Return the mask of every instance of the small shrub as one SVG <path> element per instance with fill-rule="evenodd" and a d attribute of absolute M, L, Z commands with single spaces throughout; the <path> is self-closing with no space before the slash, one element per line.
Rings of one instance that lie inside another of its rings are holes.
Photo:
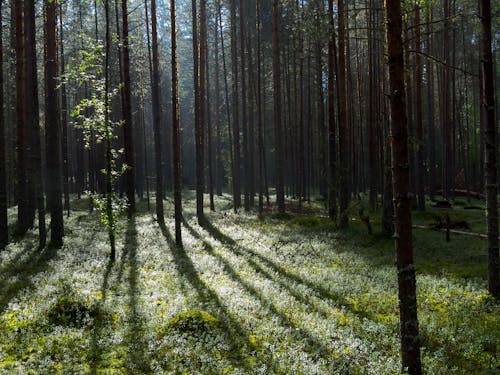
<path fill-rule="evenodd" d="M 174 330 L 182 332 L 204 332 L 211 331 L 219 327 L 219 323 L 218 319 L 213 316 L 209 313 L 205 311 L 199 310 L 189 310 L 179 314 L 174 317 L 170 321 L 167 326 L 169 330 Z"/>
<path fill-rule="evenodd" d="M 62 295 L 48 312 L 48 317 L 50 325 L 77 328 L 81 328 L 85 326 L 100 315 L 100 312 L 98 308 L 93 306 L 89 306 L 74 296 L 70 295 Z"/>
<path fill-rule="evenodd" d="M 292 215 L 286 212 L 282 212 L 284 213 L 276 213 L 271 215 L 271 218 L 276 220 L 280 220 L 287 221 L 292 219 L 293 217 Z"/>

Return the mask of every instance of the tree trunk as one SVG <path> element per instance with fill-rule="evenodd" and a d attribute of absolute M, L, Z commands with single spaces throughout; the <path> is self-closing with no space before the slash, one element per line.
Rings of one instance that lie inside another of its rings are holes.
<path fill-rule="evenodd" d="M 428 138 L 427 142 L 429 161 L 429 194 L 432 200 L 436 192 L 436 157 L 435 134 L 435 118 L 434 95 L 434 66 L 430 58 L 426 58 L 427 90 L 427 100 L 428 104 L 427 113 L 427 120 Z M 426 48 L 426 52 L 429 57 L 432 53 L 431 38 L 432 27 L 431 24 L 432 18 L 431 9 L 429 8 L 427 12 L 427 24 L 426 31 L 427 35 Z"/>
<path fill-rule="evenodd" d="M 334 21 L 333 0 L 328 0 L 329 39 L 328 46 L 328 111 L 329 123 L 328 127 L 329 131 L 328 137 L 329 149 L 329 160 L 328 197 L 329 217 L 335 221 L 337 217 L 337 204 L 336 200 L 337 194 L 337 172 L 336 168 L 337 158 L 336 131 L 334 90 L 335 84 L 334 79 L 335 71 L 336 47 Z"/>
<path fill-rule="evenodd" d="M 61 86 L 61 115 L 62 142 L 61 146 L 62 150 L 62 168 L 63 184 L 64 204 L 64 208 L 67 212 L 67 216 L 70 217 L 69 177 L 69 166 L 68 143 L 68 110 L 66 84 L 62 83 Z M 60 72 L 61 76 L 65 76 L 65 65 L 63 20 L 62 3 L 59 6 L 59 24 L 60 64 Z"/>
<path fill-rule="evenodd" d="M 52 244 L 58 247 L 62 245 L 64 233 L 62 197 L 61 140 L 58 105 L 57 80 L 58 78 L 56 32 L 57 26 L 57 4 L 55 1 L 45 0 L 44 4 L 45 8 L 45 126 L 46 148 L 47 180 L 47 207 L 50 213 L 51 219 L 51 240 Z"/>
<path fill-rule="evenodd" d="M 217 195 L 222 196 L 222 188 L 224 177 L 224 169 L 222 157 L 222 134 L 221 113 L 220 80 L 219 46 L 218 17 L 216 14 L 216 20 L 214 28 L 214 45 L 215 67 L 215 126 L 216 130 L 215 149 L 215 188 Z"/>
<path fill-rule="evenodd" d="M 239 135 L 240 131 L 239 126 L 239 115 L 238 82 L 237 50 L 237 36 L 236 13 L 236 1 L 230 1 L 231 37 L 231 55 L 232 77 L 232 104 L 233 140 L 233 153 L 232 176 L 233 194 L 234 206 L 235 212 L 241 205 L 241 189 L 240 185 L 241 169 L 240 140 Z"/>
<path fill-rule="evenodd" d="M 493 66 L 492 43 L 492 27 L 491 4 L 490 0 L 479 0 L 479 8 L 482 31 L 481 50 L 483 105 L 485 116 L 485 180 L 487 225 L 488 241 L 488 288 L 490 293 L 496 297 L 500 297 L 500 288 L 499 269 L 500 265 L 499 256 L 499 249 L 498 206 L 498 182 L 497 178 L 498 174 L 497 156 L 498 152 L 497 143 L 497 137 L 498 127 L 495 121 L 495 100 Z"/>
<path fill-rule="evenodd" d="M 423 119 L 423 107 L 422 88 L 423 74 L 421 54 L 420 17 L 420 5 L 416 3 L 414 8 L 415 14 L 415 51 L 416 49 L 415 58 L 414 79 L 416 99 L 415 100 L 416 108 L 414 108 L 415 112 L 416 128 L 417 165 L 416 176 L 416 186 L 418 201 L 418 207 L 419 211 L 425 211 L 424 170 L 424 142 Z"/>
<path fill-rule="evenodd" d="M 395 243 L 397 263 L 400 318 L 400 326 L 402 361 L 402 367 L 412 375 L 418 375 L 422 373 L 420 357 L 420 343 L 417 312 L 415 268 L 413 262 L 411 204 L 412 202 L 409 183 L 410 177 L 408 166 L 408 134 L 405 104 L 404 65 L 402 39 L 402 27 L 401 4 L 400 0 L 386 0 L 386 24 L 390 86 L 390 101 L 392 149 L 393 191 L 395 215 Z"/>
<path fill-rule="evenodd" d="M 203 140 L 204 114 L 203 106 L 204 102 L 205 73 L 204 58 L 200 53 L 198 29 L 197 0 L 192 0 L 192 32 L 193 40 L 192 44 L 193 48 L 193 69 L 194 91 L 194 98 L 195 104 L 194 108 L 195 124 L 195 142 L 196 164 L 196 209 L 198 222 L 201 223 L 204 217 L 203 206 L 204 184 L 204 144 Z M 204 0 L 200 0 L 202 3 Z"/>
<path fill-rule="evenodd" d="M 346 14 L 344 6 L 344 0 L 338 0 L 338 37 L 339 43 L 338 66 L 338 71 L 339 101 L 339 153 L 340 159 L 339 188 L 339 207 L 340 213 L 339 228 L 348 228 L 349 187 L 349 179 L 348 175 L 350 166 L 348 149 L 349 149 L 348 123 L 347 102 L 346 64 L 346 50 L 345 45 L 346 41 L 345 34 L 345 20 Z"/>
<path fill-rule="evenodd" d="M 174 194 L 175 224 L 175 236 L 177 245 L 182 246 L 182 235 L 181 231 L 182 213 L 181 159 L 180 136 L 180 119 L 178 93 L 179 93 L 177 58 L 177 41 L 176 36 L 177 32 L 176 27 L 176 7 L 175 0 L 170 0 L 170 6 L 172 51 L 171 55 L 172 83 L 172 110 L 173 130 L 172 134 L 173 138 L 172 143 L 173 149 Z"/>
<path fill-rule="evenodd" d="M 0 252 L 8 243 L 8 225 L 7 206 L 8 208 L 7 200 L 6 159 L 5 144 L 6 146 L 5 138 L 6 134 L 5 129 L 4 104 L 4 94 L 3 90 L 4 86 L 3 67 L 4 58 L 3 49 L 3 38 L 0 37 Z M 0 35 L 3 35 L 3 25 L 0 21 Z M 2 3 L 0 0 L 0 19 L 2 19 Z"/>
<path fill-rule="evenodd" d="M 24 235 L 31 225 L 33 219 L 32 214 L 28 212 L 28 191 L 27 170 L 26 136 L 26 128 L 24 115 L 25 111 L 24 105 L 25 101 L 25 77 L 24 40 L 23 7 L 22 1 L 13 1 L 13 14 L 15 22 L 16 78 L 16 107 L 17 135 L 16 139 L 17 159 L 17 202 L 18 206 L 17 219 L 17 227 L 16 231 L 18 235 Z"/>
<path fill-rule="evenodd" d="M 274 125 L 275 147 L 276 179 L 276 190 L 278 211 L 281 213 L 285 213 L 284 186 L 283 159 L 282 142 L 281 109 L 281 71 L 279 51 L 280 51 L 280 38 L 279 34 L 280 28 L 280 23 L 279 0 L 273 0 L 273 6 L 272 10 L 273 14 L 273 75 L 274 109 Z"/>
<path fill-rule="evenodd" d="M 163 183 L 163 175 L 161 138 L 160 97 L 160 82 L 159 69 L 158 46 L 157 20 L 156 13 L 156 0 L 151 0 L 151 22 L 152 28 L 151 32 L 152 36 L 152 71 L 151 75 L 152 81 L 152 105 L 153 123 L 156 171 L 156 211 L 157 219 L 160 224 L 164 224 L 164 217 L 163 198 L 164 194 Z"/>
<path fill-rule="evenodd" d="M 35 0 L 25 0 L 24 5 L 24 17 L 25 67 L 25 105 L 24 103 L 27 138 L 30 150 L 28 166 L 28 184 L 30 187 L 30 195 L 32 195 L 33 201 L 38 212 L 38 222 L 39 240 L 40 248 L 45 247 L 46 237 L 45 214 L 45 204 L 42 173 L 42 167 L 40 137 L 39 114 L 38 85 L 36 40 L 35 5 Z"/>
<path fill-rule="evenodd" d="M 110 256 L 111 262 L 114 262 L 116 257 L 115 234 L 115 228 L 113 209 L 113 204 L 112 165 L 113 161 L 111 141 L 112 133 L 109 116 L 110 112 L 109 92 L 110 84 L 110 50 L 111 44 L 109 0 L 104 0 L 105 14 L 105 61 L 104 72 L 105 76 L 104 99 L 104 121 L 106 144 L 106 156 L 105 160 L 106 180 L 106 213 L 108 229 L 108 235 L 111 249 Z"/>
<path fill-rule="evenodd" d="M 131 98 L 130 64 L 129 37 L 127 0 L 121 0 L 122 10 L 122 38 L 123 80 L 123 109 L 124 126 L 123 124 L 124 136 L 125 162 L 127 167 L 125 174 L 125 189 L 128 202 L 128 216 L 131 217 L 135 210 L 135 164 L 132 117 Z"/>

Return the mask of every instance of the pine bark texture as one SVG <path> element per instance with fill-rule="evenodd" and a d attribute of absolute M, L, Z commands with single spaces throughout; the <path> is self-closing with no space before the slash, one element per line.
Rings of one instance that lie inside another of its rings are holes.
<path fill-rule="evenodd" d="M 275 147 L 276 179 L 276 191 L 278 211 L 281 213 L 285 212 L 284 185 L 284 175 L 283 166 L 284 162 L 283 157 L 281 115 L 281 71 L 279 51 L 280 51 L 280 39 L 279 35 L 280 29 L 280 23 L 279 0 L 273 0 L 273 5 L 272 9 L 273 17 L 273 74 L 274 108 L 274 125 Z"/>
<path fill-rule="evenodd" d="M 131 91 L 130 64 L 130 48 L 128 20 L 128 13 L 127 0 L 121 0 L 122 8 L 122 36 L 123 82 L 123 110 L 124 126 L 123 124 L 124 136 L 125 164 L 128 166 L 124 176 L 125 188 L 128 204 L 128 213 L 129 218 L 135 210 L 135 165 L 132 116 Z"/>
<path fill-rule="evenodd" d="M 151 25 L 152 29 L 151 33 L 152 37 L 152 101 L 153 126 L 154 138 L 156 182 L 156 211 L 157 219 L 160 224 L 164 223 L 164 217 L 163 198 L 164 194 L 163 181 L 162 149 L 161 140 L 161 119 L 160 96 L 160 80 L 159 69 L 157 19 L 156 12 L 156 0 L 151 0 Z"/>
<path fill-rule="evenodd" d="M 179 93 L 177 55 L 176 5 L 175 0 L 171 0 L 170 5 L 172 52 L 171 58 L 172 78 L 172 104 L 173 130 L 172 134 L 173 138 L 172 142 L 173 148 L 173 154 L 174 190 L 175 229 L 175 237 L 177 245 L 182 245 L 182 237 L 181 226 L 182 218 L 181 167 L 180 129 L 180 119 L 178 93 Z"/>
<path fill-rule="evenodd" d="M 4 73 L 3 64 L 4 60 L 3 47 L 3 39 L 0 37 L 0 251 L 8 244 L 8 226 L 7 203 L 7 191 L 6 168 L 6 152 L 5 147 L 6 143 L 5 138 L 6 134 L 5 129 L 4 102 L 4 95 L 3 91 L 4 85 L 4 79 L 3 75 Z M 3 12 L 2 2 L 0 0 L 0 19 L 2 18 Z M 0 35 L 3 35 L 3 30 L 2 23 L 0 23 Z"/>
<path fill-rule="evenodd" d="M 490 0 L 479 0 L 479 7 L 482 32 L 481 51 L 483 100 L 482 105 L 484 110 L 486 126 L 485 133 L 485 152 L 486 206 L 487 222 L 488 244 L 488 288 L 490 293 L 496 297 L 500 297 L 500 288 L 499 269 L 500 265 L 499 256 L 499 250 L 498 205 L 498 164 L 497 157 L 498 153 L 497 142 L 498 127 L 495 122 L 495 100 L 493 66 L 492 41 L 492 25 L 491 4 Z"/>
<path fill-rule="evenodd" d="M 415 268 L 413 261 L 412 226 L 411 210 L 412 198 L 410 191 L 410 185 L 408 137 L 405 96 L 401 4 L 401 0 L 387 0 L 385 5 L 386 15 L 386 28 L 387 38 L 390 93 L 391 135 L 393 182 L 393 190 L 395 217 L 395 242 L 398 278 L 398 286 L 400 317 L 400 333 L 403 371 L 408 371 L 411 375 L 418 375 L 422 373 L 420 355 L 420 343 L 417 313 Z"/>
<path fill-rule="evenodd" d="M 45 114 L 45 126 L 47 177 L 47 206 L 51 219 L 51 243 L 56 246 L 61 246 L 63 241 L 64 231 L 62 197 L 61 138 L 61 132 L 59 112 L 57 84 L 58 75 L 57 60 L 57 44 L 56 40 L 57 20 L 57 4 L 55 1 L 45 0 Z"/>

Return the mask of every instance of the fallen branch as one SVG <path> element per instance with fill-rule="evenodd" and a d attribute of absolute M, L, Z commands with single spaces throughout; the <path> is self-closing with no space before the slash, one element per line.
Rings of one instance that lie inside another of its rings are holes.
<path fill-rule="evenodd" d="M 487 235 L 482 233 L 470 232 L 458 230 L 450 229 L 450 233 L 464 235 L 472 237 L 487 239 L 488 237 Z M 437 230 L 442 232 L 446 232 L 448 230 L 445 228 L 437 229 L 433 227 L 424 226 L 420 225 L 413 225 L 412 227 L 416 229 L 420 229 Z M 500 236 L 499 239 L 500 241 Z"/>

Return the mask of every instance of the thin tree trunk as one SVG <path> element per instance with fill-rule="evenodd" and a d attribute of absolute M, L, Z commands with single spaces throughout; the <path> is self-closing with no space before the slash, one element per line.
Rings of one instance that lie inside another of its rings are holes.
<path fill-rule="evenodd" d="M 230 1 L 231 37 L 231 55 L 232 77 L 232 96 L 233 144 L 233 169 L 232 178 L 233 192 L 234 208 L 236 212 L 241 205 L 241 184 L 240 186 L 241 168 L 240 140 L 239 115 L 238 80 L 237 49 L 237 36 L 236 13 L 236 1 Z"/>
<path fill-rule="evenodd" d="M 214 29 L 214 46 L 215 68 L 215 125 L 216 129 L 215 152 L 215 188 L 217 195 L 222 196 L 222 188 L 224 177 L 224 173 L 222 157 L 222 137 L 221 114 L 220 79 L 219 47 L 218 17 L 217 13 Z"/>
<path fill-rule="evenodd" d="M 4 104 L 4 79 L 3 75 L 4 71 L 3 66 L 4 59 L 3 48 L 3 38 L 0 37 L 0 252 L 8 243 L 8 223 L 7 206 L 8 208 L 7 199 L 6 159 L 5 144 L 6 146 L 5 138 L 6 134 L 5 129 Z M 0 0 L 0 19 L 2 19 L 3 12 L 2 3 Z M 3 23 L 0 21 L 0 36 L 3 35 Z"/>
<path fill-rule="evenodd" d="M 414 8 L 415 14 L 415 48 L 416 52 L 415 57 L 414 82 L 415 86 L 415 101 L 416 105 L 415 112 L 416 128 L 417 158 L 416 185 L 418 201 L 418 207 L 419 211 L 425 211 L 424 168 L 424 141 L 423 118 L 423 107 L 422 88 L 423 74 L 421 54 L 420 17 L 420 5 L 416 3 Z"/>
<path fill-rule="evenodd" d="M 208 183 L 210 211 L 215 211 L 213 182 L 212 139 L 211 106 L 210 108 L 210 79 L 209 62 L 208 39 L 207 14 L 207 7 L 206 0 L 200 0 L 200 87 L 201 107 L 200 109 L 202 113 L 200 135 L 201 148 L 204 150 L 205 144 L 205 124 L 206 122 L 207 144 Z M 203 157 L 204 152 L 202 152 Z"/>
<path fill-rule="evenodd" d="M 443 145 L 443 194 L 445 199 L 451 198 L 452 192 L 452 178 L 453 174 L 452 167 L 452 139 L 451 135 L 452 125 L 452 112 L 450 96 L 451 92 L 450 83 L 450 70 L 448 67 L 450 64 L 450 56 L 449 48 L 450 44 L 449 35 L 450 24 L 449 20 L 450 16 L 450 0 L 444 0 L 444 15 L 443 54 L 443 60 L 445 65 L 443 68 L 443 80 L 442 109 Z"/>
<path fill-rule="evenodd" d="M 112 160 L 112 150 L 111 143 L 112 133 L 109 116 L 110 112 L 109 94 L 110 78 L 110 50 L 111 44 L 109 0 L 104 0 L 105 14 L 105 61 L 104 72 L 105 76 L 104 109 L 104 121 L 106 144 L 106 213 L 108 229 L 108 235 L 111 249 L 110 256 L 111 262 L 114 262 L 116 257 L 115 234 L 115 227 L 113 209 Z"/>
<path fill-rule="evenodd" d="M 224 35 L 222 25 L 222 15 L 221 4 L 220 0 L 217 0 L 217 6 L 218 26 L 220 33 L 223 70 L 224 84 L 225 102 L 227 122 L 228 136 L 229 150 L 230 168 L 232 172 L 233 178 L 232 186 L 233 188 L 233 197 L 234 207 L 235 213 L 237 210 L 236 203 L 238 195 L 237 196 L 234 183 L 235 161 L 235 153 L 233 149 L 234 145 L 232 141 L 233 137 L 231 129 L 231 111 L 229 97 L 228 72 L 226 61 L 225 49 L 224 40 Z"/>
<path fill-rule="evenodd" d="M 273 14 L 273 70 L 274 104 L 274 124 L 275 146 L 276 180 L 276 190 L 278 211 L 281 213 L 285 213 L 284 186 L 283 155 L 282 138 L 281 113 L 281 71 L 279 51 L 280 51 L 280 37 L 279 33 L 280 29 L 280 23 L 279 0 L 273 0 L 273 6 L 272 10 Z"/>
<path fill-rule="evenodd" d="M 430 58 L 426 58 L 427 85 L 427 100 L 428 104 L 427 113 L 427 119 L 428 139 L 427 143 L 429 159 L 429 194 L 432 200 L 436 192 L 436 157 L 435 134 L 435 118 L 434 95 L 434 67 Z M 432 28 L 431 24 L 432 18 L 432 10 L 428 8 L 427 15 L 427 24 L 426 31 L 427 35 L 426 52 L 430 57 L 432 51 L 431 46 L 431 36 Z"/>
<path fill-rule="evenodd" d="M 175 0 L 170 0 L 171 34 L 172 51 L 171 55 L 172 83 L 172 110 L 173 130 L 172 134 L 173 138 L 172 142 L 173 148 L 173 154 L 174 188 L 174 198 L 175 220 L 175 236 L 177 245 L 182 246 L 182 234 L 181 229 L 182 213 L 181 159 L 180 136 L 180 119 L 178 93 L 179 92 L 177 58 L 177 41 L 176 36 L 177 32 L 176 27 L 176 7 Z"/>
<path fill-rule="evenodd" d="M 38 214 L 38 220 L 39 242 L 40 248 L 44 248 L 46 241 L 45 208 L 44 190 L 43 185 L 39 117 L 38 83 L 37 64 L 36 41 L 35 6 L 35 0 L 25 0 L 24 5 L 24 13 L 25 67 L 26 76 L 25 83 L 25 103 L 24 105 L 26 126 L 30 151 L 28 166 L 30 185 L 32 187 L 34 201 Z"/>
<path fill-rule="evenodd" d="M 31 225 L 32 219 L 31 215 L 28 215 L 28 193 L 27 170 L 26 139 L 26 128 L 24 116 L 25 89 L 24 84 L 25 80 L 24 57 L 24 38 L 23 15 L 23 5 L 21 1 L 13 1 L 12 9 L 15 25 L 15 44 L 16 66 L 16 109 L 17 135 L 16 139 L 17 159 L 17 201 L 18 207 L 16 232 L 20 235 L 24 235 Z"/>
<path fill-rule="evenodd" d="M 154 138 L 156 170 L 156 211 L 157 219 L 160 224 L 164 224 L 164 217 L 163 198 L 164 194 L 163 185 L 162 148 L 161 142 L 160 93 L 160 85 L 158 47 L 157 19 L 156 14 L 156 0 L 151 0 L 151 22 L 152 28 L 151 32 L 152 36 L 152 71 L 151 75 L 152 81 L 152 106 L 153 122 Z"/>
<path fill-rule="evenodd" d="M 240 60 L 241 94 L 241 108 L 242 122 L 243 144 L 243 152 L 244 182 L 244 208 L 246 212 L 250 210 L 250 163 L 248 131 L 249 126 L 248 117 L 248 99 L 247 90 L 246 67 L 245 44 L 245 37 L 246 33 L 244 20 L 245 16 L 244 11 L 243 1 L 239 0 L 239 20 Z"/>
<path fill-rule="evenodd" d="M 349 146 L 348 127 L 347 98 L 346 71 L 346 50 L 345 45 L 346 41 L 345 34 L 345 17 L 344 0 L 338 0 L 338 37 L 339 43 L 338 66 L 339 105 L 339 153 L 340 157 L 339 190 L 339 205 L 340 213 L 339 228 L 348 228 L 349 187 L 349 183 L 348 172 L 350 167 L 348 150 Z"/>
<path fill-rule="evenodd" d="M 328 44 L 328 111 L 329 123 L 328 127 L 329 131 L 328 137 L 329 149 L 329 159 L 328 198 L 329 216 L 331 220 L 336 220 L 337 216 L 337 191 L 336 187 L 337 181 L 337 171 L 336 167 L 337 159 L 336 128 L 334 91 L 335 84 L 334 80 L 335 72 L 336 46 L 334 26 L 333 0 L 328 0 L 329 41 Z"/>
<path fill-rule="evenodd" d="M 123 108 L 124 126 L 123 124 L 124 136 L 125 162 L 127 167 L 125 173 L 125 188 L 128 204 L 128 214 L 129 219 L 135 211 L 135 165 L 132 116 L 131 93 L 130 66 L 129 37 L 127 0 L 121 0 L 122 10 L 122 37 L 123 81 L 124 85 L 122 90 L 123 96 Z"/>
<path fill-rule="evenodd" d="M 203 107 L 205 94 L 204 95 L 205 75 L 204 57 L 200 54 L 200 50 L 198 28 L 197 1 L 192 0 L 192 30 L 193 40 L 192 44 L 193 48 L 193 72 L 195 109 L 194 113 L 195 119 L 195 142 L 196 164 L 196 209 L 198 222 L 202 223 L 204 216 L 204 207 L 203 203 L 204 187 L 204 144 L 203 139 L 204 115 L 204 111 Z M 206 0 L 200 0 L 201 3 Z"/>

